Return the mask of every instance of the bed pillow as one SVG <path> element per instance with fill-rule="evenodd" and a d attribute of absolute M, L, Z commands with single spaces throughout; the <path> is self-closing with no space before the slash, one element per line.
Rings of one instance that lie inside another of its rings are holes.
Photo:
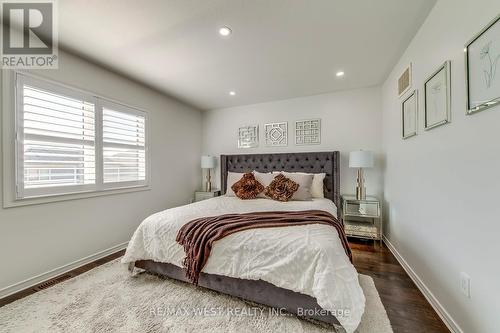
<path fill-rule="evenodd" d="M 312 198 L 324 198 L 324 180 L 326 176 L 326 173 L 304 173 L 298 172 L 294 173 L 288 172 L 283 172 L 287 178 L 289 174 L 298 174 L 309 175 L 313 175 L 313 179 L 311 187 L 311 194 Z"/>
<path fill-rule="evenodd" d="M 313 198 L 324 198 L 324 180 L 326 176 L 326 173 L 318 173 L 314 175 L 311 190 L 311 194 Z"/>
<path fill-rule="evenodd" d="M 244 174 L 245 173 L 229 172 L 228 172 L 226 184 L 226 195 L 229 196 L 233 196 L 234 198 L 235 194 L 234 192 L 231 188 L 235 183 L 241 179 Z"/>
<path fill-rule="evenodd" d="M 274 200 L 285 202 L 290 200 L 294 194 L 299 188 L 299 184 L 279 173 L 273 180 L 270 185 L 265 188 L 264 193 L 265 195 Z"/>
<path fill-rule="evenodd" d="M 268 173 L 262 173 L 254 170 L 253 173 L 255 177 L 255 179 L 265 187 L 265 188 L 270 185 L 276 175 L 270 172 Z M 261 198 L 267 198 L 263 191 L 256 197 Z"/>
<path fill-rule="evenodd" d="M 231 188 L 237 197 L 244 200 L 251 199 L 255 199 L 259 193 L 264 192 L 264 186 L 256 180 L 253 173 L 245 173 L 240 180 L 233 184 Z"/>
<path fill-rule="evenodd" d="M 301 201 L 305 201 L 312 200 L 311 188 L 312 186 L 314 176 L 313 174 L 297 173 L 282 172 L 283 175 L 298 184 L 299 184 L 299 187 L 290 200 Z"/>

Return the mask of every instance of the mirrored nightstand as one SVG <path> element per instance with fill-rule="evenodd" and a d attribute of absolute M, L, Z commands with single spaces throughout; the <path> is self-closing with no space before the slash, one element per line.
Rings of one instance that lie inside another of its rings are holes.
<path fill-rule="evenodd" d="M 216 189 L 209 191 L 196 191 L 194 194 L 194 201 L 192 202 L 196 202 L 208 199 L 215 197 L 220 196 L 220 190 Z"/>
<path fill-rule="evenodd" d="M 382 230 L 381 207 L 380 202 L 377 197 L 367 196 L 365 200 L 357 200 L 355 196 L 347 195 L 342 195 L 342 217 L 344 224 L 346 235 L 350 237 L 378 240 L 382 243 Z"/>

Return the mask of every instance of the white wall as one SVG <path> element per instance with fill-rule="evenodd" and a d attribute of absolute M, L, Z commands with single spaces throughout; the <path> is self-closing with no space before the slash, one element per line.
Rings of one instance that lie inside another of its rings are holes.
<path fill-rule="evenodd" d="M 51 79 L 99 94 L 148 111 L 150 118 L 150 138 L 152 182 L 151 190 L 146 191 L 3 209 L 0 208 L 0 289 L 124 242 L 128 241 L 142 219 L 154 212 L 189 202 L 201 176 L 199 166 L 202 116 L 199 111 L 71 55 L 60 52 L 59 70 L 41 70 L 36 73 Z"/>
<path fill-rule="evenodd" d="M 500 330 L 499 303 L 500 205 L 498 199 L 500 184 L 498 173 L 500 169 L 500 106 L 469 116 L 465 116 L 464 45 L 469 40 L 500 12 L 500 0 L 439 0 L 408 48 L 384 84 L 382 89 L 383 111 L 383 138 L 386 161 L 384 190 L 387 207 L 386 235 L 398 251 L 464 332 L 496 332 Z M 414 86 L 422 92 L 423 80 L 446 60 L 451 60 L 452 123 L 424 132 L 423 123 L 422 93 L 420 95 L 420 127 L 418 136 L 403 141 L 400 136 L 400 101 L 396 93 L 397 78 L 409 62 L 413 62 Z M 465 272 L 472 277 L 472 296 L 469 300 L 461 294 L 459 287 L 459 272 Z"/>
<path fill-rule="evenodd" d="M 330 151 L 337 150 L 341 151 L 341 193 L 353 193 L 355 189 L 355 170 L 348 168 L 348 155 L 349 151 L 360 149 L 371 150 L 379 155 L 381 151 L 381 100 L 379 87 L 367 88 L 264 103 L 209 111 L 204 113 L 203 132 L 203 152 L 211 155 L 230 154 L 317 151 Z M 300 146 L 295 146 L 294 139 L 294 120 L 321 118 L 322 136 L 320 145 Z M 264 123 L 288 121 L 288 147 L 264 147 Z M 259 124 L 260 143 L 258 148 L 244 149 L 237 149 L 237 135 L 239 127 L 250 124 Z M 365 175 L 368 194 L 380 195 L 382 191 L 381 164 L 377 157 L 376 168 L 368 169 Z M 216 174 L 216 183 L 220 184 L 219 169 Z"/>

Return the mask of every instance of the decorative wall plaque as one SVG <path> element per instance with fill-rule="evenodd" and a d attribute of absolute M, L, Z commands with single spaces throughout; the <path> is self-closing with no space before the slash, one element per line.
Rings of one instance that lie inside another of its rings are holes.
<path fill-rule="evenodd" d="M 295 145 L 304 145 L 321 144 L 321 119 L 310 119 L 308 120 L 301 120 L 295 122 Z"/>
<path fill-rule="evenodd" d="M 249 126 L 244 126 L 239 128 L 238 133 L 238 148 L 251 148 L 258 147 L 259 138 L 258 129 L 258 125 L 247 125 Z"/>
<path fill-rule="evenodd" d="M 288 129 L 287 122 L 278 122 L 276 123 L 270 123 L 264 125 L 265 135 L 265 146 L 288 146 Z"/>

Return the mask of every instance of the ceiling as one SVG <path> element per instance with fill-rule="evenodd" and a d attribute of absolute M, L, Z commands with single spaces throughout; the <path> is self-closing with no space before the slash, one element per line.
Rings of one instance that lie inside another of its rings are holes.
<path fill-rule="evenodd" d="M 203 110 L 270 101 L 382 84 L 437 0 L 206 0 L 72 0 L 59 1 L 59 44 L 70 51 Z M 233 32 L 229 38 L 223 38 L 217 33 L 221 26 L 229 26 Z M 345 77 L 337 78 L 335 74 L 341 70 L 345 72 Z M 236 96 L 230 96 L 228 91 L 236 91 Z"/>

